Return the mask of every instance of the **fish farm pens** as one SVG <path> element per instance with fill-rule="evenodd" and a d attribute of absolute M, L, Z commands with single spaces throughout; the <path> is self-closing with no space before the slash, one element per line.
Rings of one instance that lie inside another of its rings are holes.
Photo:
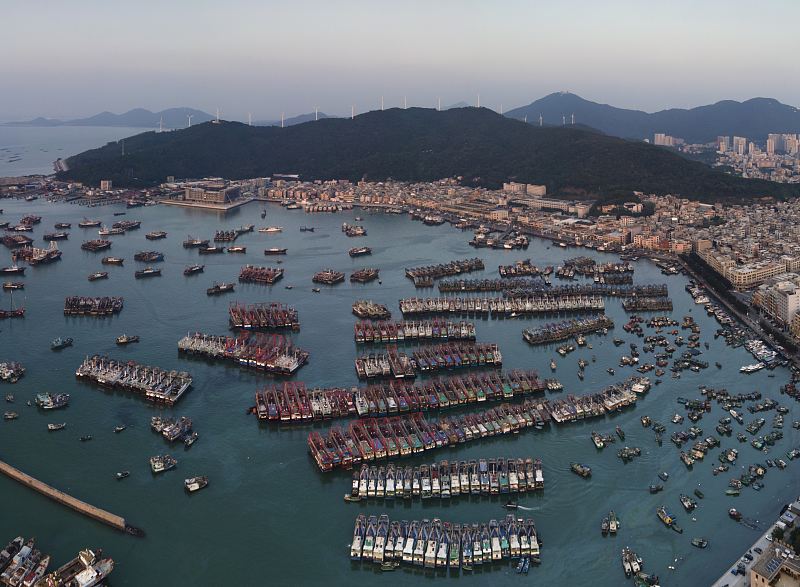
<path fill-rule="evenodd" d="M 386 513 L 379 516 L 360 514 L 356 518 L 350 550 L 350 560 L 372 562 L 379 565 L 381 569 L 392 569 L 401 564 L 457 573 L 461 570 L 472 571 L 474 566 L 493 565 L 519 558 L 518 572 L 526 572 L 531 564 L 540 564 L 540 544 L 533 518 L 517 519 L 511 513 L 499 521 L 492 519 L 488 523 L 476 524 L 443 522 L 439 519 L 416 521 L 391 521 Z"/>
<path fill-rule="evenodd" d="M 443 344 L 415 349 L 410 359 L 405 352 L 400 352 L 395 348 L 387 348 L 386 353 L 372 353 L 355 359 L 355 368 L 360 379 L 366 379 L 386 377 L 401 378 L 414 378 L 419 371 L 423 373 L 460 368 L 500 367 L 502 363 L 502 356 L 497 344 L 483 344 L 450 342 Z"/>
<path fill-rule="evenodd" d="M 236 336 L 214 335 L 200 333 L 188 334 L 178 341 L 179 352 L 221 360 L 227 360 L 243 367 L 249 367 L 280 375 L 290 375 L 294 373 L 308 361 L 309 353 L 293 345 L 289 339 L 277 334 L 270 335 L 246 332 Z"/>
<path fill-rule="evenodd" d="M 174 405 L 192 385 L 192 378 L 187 372 L 169 371 L 154 367 L 138 364 L 132 361 L 121 361 L 95 355 L 86 358 L 76 371 L 76 377 L 86 379 L 105 387 L 120 389 L 138 394 L 150 401 L 170 405 Z"/>
<path fill-rule="evenodd" d="M 354 326 L 354 338 L 357 343 L 386 343 L 449 340 L 475 340 L 476 336 L 475 324 L 470 322 L 455 322 L 435 319 L 427 321 L 368 322 L 368 321 L 356 322 Z"/>
<path fill-rule="evenodd" d="M 544 488 L 544 479 L 541 459 L 528 458 L 517 458 L 473 459 L 469 461 L 444 460 L 412 467 L 392 462 L 379 466 L 362 463 L 360 468 L 353 471 L 350 493 L 344 497 L 349 502 L 373 499 L 454 499 L 460 496 L 484 496 L 533 492 Z"/>
<path fill-rule="evenodd" d="M 420 413 L 382 418 L 357 419 L 346 427 L 332 426 L 325 436 L 315 430 L 308 435 L 308 449 L 321 471 L 330 471 L 337 467 L 348 468 L 360 462 L 396 456 L 406 456 L 475 440 L 483 437 L 518 433 L 531 428 L 540 430 L 551 421 L 558 424 L 602 416 L 635 404 L 638 395 L 632 389 L 643 381 L 638 378 L 632 378 L 621 384 L 615 384 L 600 392 L 581 396 L 570 395 L 552 402 L 543 398 L 527 398 L 522 403 L 512 404 L 504 403 L 485 411 L 431 419 L 427 419 Z M 643 393 L 650 387 L 641 385 L 637 388 Z"/>
<path fill-rule="evenodd" d="M 229 320 L 231 328 L 248 329 L 281 329 L 288 328 L 299 331 L 300 325 L 298 312 L 295 308 L 278 303 L 261 303 L 246 305 L 239 302 L 232 302 L 229 307 Z"/>
<path fill-rule="evenodd" d="M 545 294 L 522 298 L 487 298 L 475 297 L 407 298 L 399 300 L 399 306 L 403 315 L 447 314 L 476 315 L 499 317 L 522 315 L 526 314 L 603 311 L 605 307 L 603 298 L 598 296 L 554 296 Z"/>
<path fill-rule="evenodd" d="M 532 345 L 544 344 L 564 340 L 577 335 L 585 334 L 597 331 L 606 331 L 614 326 L 613 321 L 604 314 L 598 316 L 582 319 L 574 319 L 555 324 L 549 324 L 536 328 L 523 330 L 523 337 L 525 341 Z"/>
<path fill-rule="evenodd" d="M 301 382 L 288 382 L 256 392 L 254 412 L 260 420 L 293 424 L 347 417 L 387 416 L 412 412 L 446 409 L 464 405 L 495 401 L 506 401 L 544 392 L 555 380 L 540 380 L 536 371 L 515 370 L 505 373 L 496 372 L 474 373 L 433 379 L 415 383 L 399 380 L 369 385 L 365 387 L 309 389 Z"/>

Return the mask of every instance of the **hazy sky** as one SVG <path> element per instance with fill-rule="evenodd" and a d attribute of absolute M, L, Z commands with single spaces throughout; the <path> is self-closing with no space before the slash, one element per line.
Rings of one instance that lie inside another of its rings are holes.
<path fill-rule="evenodd" d="M 771 97 L 800 106 L 800 78 L 798 74 L 800 3 L 796 0 L 728 0 L 610 1 L 588 0 L 529 1 L 411 0 L 388 2 L 377 0 L 263 1 L 231 0 L 5 0 L 0 7 L 3 26 L 0 40 L 0 120 L 40 116 L 64 117 L 88 115 L 104 110 L 119 112 L 139 106 L 155 110 L 175 106 L 191 106 L 211 112 L 219 105 L 225 118 L 271 118 L 313 111 L 315 104 L 328 113 L 349 113 L 351 103 L 360 111 L 376 108 L 383 94 L 387 105 L 400 105 L 407 94 L 409 105 L 434 106 L 439 95 L 444 105 L 463 100 L 473 103 L 480 92 L 482 106 L 510 109 L 554 91 L 569 90 L 592 100 L 651 111 L 667 107 L 687 107 L 729 98 Z"/>

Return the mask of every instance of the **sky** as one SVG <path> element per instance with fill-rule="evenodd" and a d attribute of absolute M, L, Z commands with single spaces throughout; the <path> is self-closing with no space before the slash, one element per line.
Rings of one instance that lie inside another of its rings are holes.
<path fill-rule="evenodd" d="M 60 118 L 87 116 L 106 110 L 119 113 L 138 106 L 155 110 L 184 105 L 212 112 L 219 106 L 224 118 L 265 120 L 315 111 L 340 114 L 376 109 L 383 95 L 386 105 L 432 106 L 464 101 L 507 111 L 553 92 L 566 90 L 598 102 L 651 111 L 672 107 L 690 107 L 722 100 L 767 96 L 800 107 L 800 76 L 797 69 L 800 2 L 793 0 L 672 0 L 668 2 L 607 0 L 514 1 L 510 0 L 410 0 L 390 2 L 379 0 L 229 0 L 212 2 L 204 0 L 6 0 L 0 4 L 0 44 L 0 120 L 17 120 L 41 116 Z"/>

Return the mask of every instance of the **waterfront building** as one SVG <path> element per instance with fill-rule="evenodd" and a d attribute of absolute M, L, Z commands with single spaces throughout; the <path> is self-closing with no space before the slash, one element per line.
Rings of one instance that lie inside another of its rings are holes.
<path fill-rule="evenodd" d="M 750 587 L 765 587 L 769 586 L 794 587 L 800 586 L 800 559 L 795 554 L 791 546 L 783 542 L 776 540 L 768 545 L 760 556 L 754 562 L 750 570 Z"/>
<path fill-rule="evenodd" d="M 210 181 L 194 182 L 185 185 L 183 201 L 192 202 L 223 204 L 229 203 L 239 199 L 241 192 L 241 188 L 235 185 L 231 185 L 222 180 L 208 180 Z"/>

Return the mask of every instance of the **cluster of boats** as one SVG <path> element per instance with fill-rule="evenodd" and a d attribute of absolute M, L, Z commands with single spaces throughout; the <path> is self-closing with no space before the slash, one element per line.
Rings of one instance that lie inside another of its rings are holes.
<path fill-rule="evenodd" d="M 496 495 L 540 490 L 545 488 L 541 460 L 530 458 L 525 459 L 499 458 L 449 462 L 445 460 L 415 467 L 397 465 L 393 463 L 378 467 L 362 464 L 361 468 L 353 473 L 351 492 L 345 496 L 345 501 L 357 501 L 370 498 L 387 499 L 401 498 L 406 499 L 454 498 L 463 495 Z"/>
<path fill-rule="evenodd" d="M 271 285 L 282 279 L 285 271 L 281 268 L 247 265 L 240 268 L 239 281 L 243 283 L 257 283 Z"/>
<path fill-rule="evenodd" d="M 266 335 L 267 334 L 245 332 L 235 336 L 219 336 L 201 333 L 188 334 L 178 341 L 178 348 L 180 352 L 199 355 L 211 358 L 231 361 L 240 366 L 260 369 L 274 374 L 291 375 L 306 363 L 309 357 L 308 352 L 296 346 L 288 339 L 278 334 Z"/>
<path fill-rule="evenodd" d="M 235 301 L 229 305 L 229 322 L 232 328 L 251 329 L 279 329 L 288 328 L 294 330 L 299 330 L 300 326 L 298 311 L 293 307 L 275 302 L 245 305 Z"/>
<path fill-rule="evenodd" d="M 502 354 L 496 344 L 450 342 L 443 344 L 415 349 L 410 357 L 404 352 L 389 348 L 386 353 L 372 353 L 355 359 L 355 368 L 359 379 L 369 379 L 382 377 L 405 378 L 414 378 L 418 372 L 426 373 L 460 368 L 497 367 L 502 366 Z"/>
<path fill-rule="evenodd" d="M 355 271 L 351 274 L 349 280 L 355 283 L 368 283 L 375 280 L 379 278 L 379 274 L 380 270 L 377 268 L 363 268 Z"/>
<path fill-rule="evenodd" d="M 110 316 L 118 313 L 123 309 L 124 299 L 120 297 L 105 296 L 101 297 L 69 296 L 65 298 L 64 309 L 64 315 L 69 316 Z"/>
<path fill-rule="evenodd" d="M 10 542 L 0 553 L 0 583 L 14 587 L 92 587 L 101 586 L 114 569 L 114 561 L 109 558 L 103 558 L 100 549 L 96 553 L 88 549 L 80 551 L 76 557 L 49 574 L 46 574 L 52 558 L 35 547 L 35 538 L 26 541 L 21 535 Z"/>
<path fill-rule="evenodd" d="M 600 331 L 605 333 L 614 326 L 613 321 L 604 314 L 584 319 L 574 319 L 552 324 L 547 324 L 536 328 L 523 330 L 523 339 L 531 345 L 544 344 L 555 342 L 590 333 Z"/>
<path fill-rule="evenodd" d="M 391 318 L 391 312 L 386 305 L 375 302 L 371 300 L 356 300 L 352 305 L 352 313 L 361 319 L 378 320 L 387 320 Z"/>
<path fill-rule="evenodd" d="M 442 313 L 491 316 L 496 317 L 515 317 L 529 314 L 594 311 L 604 311 L 604 298 L 597 296 L 563 296 L 544 293 L 535 297 L 513 298 L 496 297 L 492 298 L 471 297 L 429 298 L 406 298 L 399 300 L 400 311 L 405 315 L 431 314 Z"/>
<path fill-rule="evenodd" d="M 351 237 L 359 237 L 367 235 L 367 231 L 363 226 L 357 225 L 350 225 L 346 223 L 342 223 L 342 232 L 344 232 L 346 236 Z"/>
<path fill-rule="evenodd" d="M 334 285 L 343 282 L 345 278 L 345 273 L 332 269 L 325 269 L 314 274 L 311 280 L 315 283 L 327 285 Z"/>
<path fill-rule="evenodd" d="M 178 418 L 163 418 L 159 416 L 153 416 L 151 419 L 151 429 L 155 432 L 160 434 L 169 442 L 182 441 L 188 449 L 199 437 L 199 434 L 193 430 L 193 423 L 191 419 L 185 416 Z"/>
<path fill-rule="evenodd" d="M 622 305 L 623 309 L 627 312 L 673 311 L 673 304 L 671 299 L 667 297 L 631 297 L 623 300 Z"/>
<path fill-rule="evenodd" d="M 25 373 L 26 369 L 21 363 L 12 361 L 10 362 L 0 362 L 0 381 L 11 383 L 16 383 Z"/>
<path fill-rule="evenodd" d="M 354 338 L 357 343 L 389 343 L 424 340 L 475 340 L 476 336 L 475 324 L 471 322 L 454 322 L 437 319 L 426 321 L 371 322 L 356 322 L 354 326 Z"/>
<path fill-rule="evenodd" d="M 524 569 L 526 560 L 538 564 L 540 560 L 540 547 L 542 542 L 537 533 L 533 519 L 517 519 L 512 514 L 499 521 L 495 520 L 480 524 L 459 524 L 432 520 L 391 522 L 387 515 L 367 517 L 361 513 L 356 520 L 350 551 L 350 559 L 356 561 L 370 561 L 381 565 L 382 570 L 393 570 L 399 563 L 432 569 L 450 570 L 457 573 L 460 569 L 471 571 L 475 566 L 520 558 Z"/>

